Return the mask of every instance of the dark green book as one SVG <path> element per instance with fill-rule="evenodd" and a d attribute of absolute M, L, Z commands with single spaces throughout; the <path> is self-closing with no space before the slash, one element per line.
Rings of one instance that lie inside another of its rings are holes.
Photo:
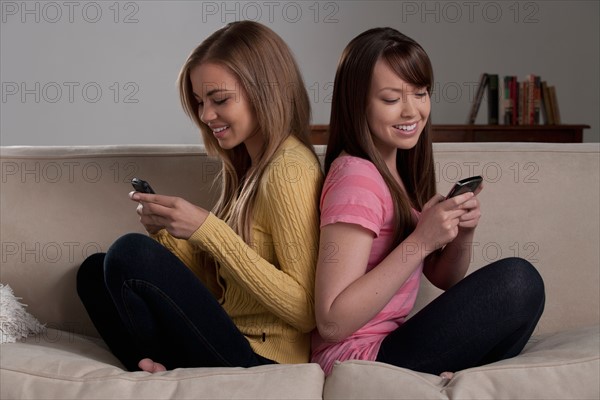
<path fill-rule="evenodd" d="M 488 124 L 493 125 L 499 125 L 499 79 L 498 74 L 488 74 L 487 96 L 488 104 Z"/>
<path fill-rule="evenodd" d="M 488 74 L 484 72 L 481 76 L 475 97 L 473 101 L 469 115 L 467 119 L 467 124 L 475 124 L 476 117 L 483 97 L 484 91 L 488 81 Z"/>

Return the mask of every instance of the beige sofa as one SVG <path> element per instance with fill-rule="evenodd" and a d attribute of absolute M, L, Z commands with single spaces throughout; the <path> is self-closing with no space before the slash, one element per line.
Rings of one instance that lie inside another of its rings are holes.
<path fill-rule="evenodd" d="M 599 144 L 482 143 L 478 144 L 442 143 L 434 145 L 439 192 L 445 193 L 456 179 L 477 173 L 484 176 L 487 186 L 481 194 L 483 215 L 474 244 L 472 269 L 501 257 L 518 255 L 534 263 L 546 282 L 547 306 L 532 340 L 518 357 L 486 366 L 460 371 L 449 382 L 435 376 L 372 362 L 352 361 L 336 365 L 332 374 L 326 378 L 317 364 L 267 366 L 248 369 L 180 369 L 152 375 L 142 372 L 126 372 L 99 339 L 75 292 L 75 271 L 85 256 L 105 249 L 122 233 L 142 230 L 127 194 L 131 189 L 128 181 L 135 175 L 149 180 L 159 193 L 182 196 L 208 208 L 215 199 L 210 189 L 219 164 L 206 156 L 201 146 L 64 147 L 5 147 L 1 149 L 1 283 L 10 285 L 35 317 L 47 325 L 47 331 L 22 342 L 0 345 L 0 393 L 2 399 L 103 399 L 222 398 L 324 399 L 372 398 L 427 399 L 598 399 L 600 395 L 599 275 L 600 271 Z M 425 283 L 419 299 L 419 307 L 439 293 Z"/>

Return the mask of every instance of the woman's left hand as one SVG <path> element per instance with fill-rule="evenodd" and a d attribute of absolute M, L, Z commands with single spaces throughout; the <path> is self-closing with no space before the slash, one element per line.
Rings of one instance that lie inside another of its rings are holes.
<path fill-rule="evenodd" d="M 137 210 L 138 215 L 140 215 L 140 222 L 145 225 L 162 226 L 173 236 L 180 239 L 189 239 L 192 234 L 202 225 L 208 216 L 209 212 L 200 207 L 194 205 L 182 198 L 155 194 L 148 194 L 137 192 L 130 192 L 130 198 L 139 203 Z"/>
<path fill-rule="evenodd" d="M 460 217 L 459 218 L 459 223 L 458 225 L 460 230 L 470 229 L 474 229 L 477 227 L 479 220 L 481 216 L 480 204 L 479 200 L 477 196 L 483 188 L 483 184 L 481 184 L 474 193 L 476 195 L 471 198 L 465 202 L 460 205 L 460 209 L 461 208 L 469 211 Z"/>

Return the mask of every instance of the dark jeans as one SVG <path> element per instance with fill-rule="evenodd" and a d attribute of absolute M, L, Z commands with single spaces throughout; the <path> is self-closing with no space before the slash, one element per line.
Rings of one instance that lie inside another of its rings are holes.
<path fill-rule="evenodd" d="M 384 339 L 376 360 L 417 371 L 439 374 L 445 371 L 456 371 L 497 361 L 518 355 L 529 339 L 544 309 L 545 298 L 543 281 L 536 269 L 528 262 L 519 258 L 507 258 L 491 264 L 472 273 L 437 298 Z"/>
<path fill-rule="evenodd" d="M 137 365 L 140 360 L 147 357 L 163 364 L 168 369 L 183 367 L 250 367 L 274 362 L 254 353 L 248 342 L 212 294 L 190 270 L 171 252 L 153 239 L 141 234 L 128 234 L 117 240 L 109 249 L 106 254 L 100 253 L 88 257 L 81 266 L 77 275 L 77 291 L 96 328 L 110 349 L 129 371 L 139 370 Z"/>

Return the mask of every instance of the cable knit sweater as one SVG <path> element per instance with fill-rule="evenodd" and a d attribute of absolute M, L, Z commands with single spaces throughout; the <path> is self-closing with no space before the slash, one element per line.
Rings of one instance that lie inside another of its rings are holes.
<path fill-rule="evenodd" d="M 172 251 L 210 287 L 214 287 L 216 275 L 223 287 L 221 303 L 236 325 L 245 336 L 256 353 L 280 363 L 300 363 L 309 361 L 310 343 L 310 331 L 315 327 L 314 310 L 314 279 L 318 247 L 319 227 L 318 200 L 322 183 L 322 175 L 319 163 L 315 156 L 295 138 L 289 137 L 275 155 L 263 177 L 252 214 L 251 243 L 247 244 L 224 222 L 211 213 L 195 233 L 187 240 L 176 239 L 163 230 L 153 237 Z M 216 261 L 216 274 L 211 274 L 213 266 L 201 265 L 200 251 L 208 251 Z"/>

